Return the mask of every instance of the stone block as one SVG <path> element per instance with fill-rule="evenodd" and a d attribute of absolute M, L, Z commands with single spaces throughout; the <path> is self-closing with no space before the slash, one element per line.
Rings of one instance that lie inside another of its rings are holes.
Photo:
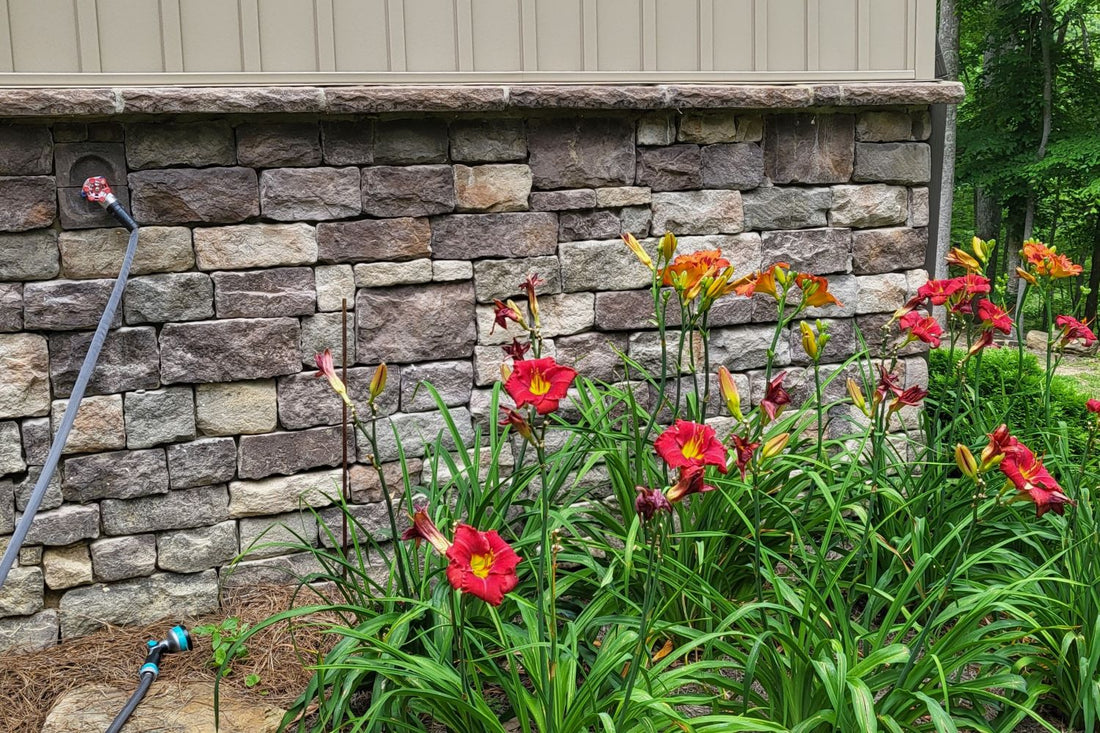
<path fill-rule="evenodd" d="M 826 324 L 829 339 L 821 353 L 822 364 L 842 362 L 863 349 L 857 337 L 854 319 L 822 319 L 818 322 Z M 795 322 L 789 331 L 790 341 L 791 363 L 800 366 L 808 366 L 812 363 L 802 347 L 800 326 Z M 826 388 L 826 398 L 839 399 L 846 395 L 844 385 L 829 384 Z M 812 379 L 809 385 L 811 392 L 806 397 L 812 397 Z M 809 321 L 809 325 L 814 326 L 817 331 L 815 321 Z M 822 373 L 823 381 L 828 377 L 828 373 Z"/>
<path fill-rule="evenodd" d="M 161 360 L 162 378 L 165 383 L 184 382 L 222 382 L 263 378 L 293 373 L 300 370 L 301 357 L 299 346 L 300 330 L 298 320 L 291 318 L 237 319 L 166 324 L 161 331 Z M 232 358 L 226 356 L 227 345 L 233 345 Z"/>
<path fill-rule="evenodd" d="M 344 223 L 320 224 L 317 229 L 318 257 L 322 263 L 350 263 L 416 259 L 431 256 L 432 233 L 427 218 L 395 218 L 377 221 L 365 220 Z"/>
<path fill-rule="evenodd" d="M 362 207 L 359 169 L 354 167 L 341 168 L 281 168 L 262 171 L 259 180 L 261 210 L 264 217 L 281 221 L 314 221 L 340 219 L 358 215 Z"/>
<path fill-rule="evenodd" d="M 558 258 L 554 256 L 543 256 L 519 259 L 481 260 L 473 264 L 475 292 L 478 302 L 489 303 L 495 299 L 504 300 L 517 297 L 523 292 L 522 283 L 528 276 L 537 275 L 545 282 L 536 288 L 536 295 L 561 293 L 561 276 Z"/>
<path fill-rule="evenodd" d="M 356 503 L 375 503 L 384 501 L 381 481 L 376 470 L 357 463 L 351 467 L 349 486 L 351 490 L 352 501 Z M 406 476 L 411 487 L 419 486 L 423 463 L 420 459 L 408 458 L 405 462 L 406 470 L 403 470 L 400 462 L 393 462 L 382 464 L 382 473 L 391 497 L 396 498 L 404 494 Z"/>
<path fill-rule="evenodd" d="M 150 327 L 126 327 L 108 332 L 86 392 L 89 395 L 130 391 L 140 389 L 154 389 L 160 385 L 160 360 L 155 328 Z M 49 342 L 49 371 L 55 397 L 68 397 L 71 391 L 93 336 L 92 332 L 50 334 Z"/>
<path fill-rule="evenodd" d="M 594 208 L 597 204 L 596 193 L 594 189 L 575 189 L 573 190 L 551 191 L 537 191 L 530 194 L 530 208 L 537 211 L 562 211 L 574 209 L 587 209 Z"/>
<path fill-rule="evenodd" d="M 160 169 L 131 173 L 128 178 L 134 218 L 143 225 L 172 225 L 198 223 L 223 224 L 234 224 L 260 215 L 257 172 L 249 168 L 233 167 L 215 167 L 200 169 Z"/>
<path fill-rule="evenodd" d="M 653 198 L 653 232 L 672 231 L 678 235 L 730 233 L 739 233 L 745 228 L 746 218 L 742 206 L 742 200 L 740 191 L 720 190 L 703 190 L 672 193 L 654 193 Z"/>
<path fill-rule="evenodd" d="M 201 384 L 195 386 L 197 428 L 204 435 L 213 436 L 266 433 L 275 429 L 277 422 L 277 396 L 275 380 L 259 380 L 255 381 L 215 384 Z"/>
<path fill-rule="evenodd" d="M 15 509 L 21 512 L 26 510 L 32 493 L 41 474 L 42 466 L 36 465 L 30 465 L 24 478 L 20 481 L 13 482 Z M 55 471 L 49 481 L 38 511 L 43 511 L 60 507 L 63 503 L 60 472 Z"/>
<path fill-rule="evenodd" d="M 557 249 L 558 219 L 556 214 L 540 212 L 523 213 L 462 214 L 433 218 L 431 222 L 431 249 L 433 257 L 441 259 L 479 259 L 489 257 L 529 257 L 555 254 Z"/>
<path fill-rule="evenodd" d="M 0 332 L 17 332 L 23 330 L 23 283 L 0 283 Z"/>
<path fill-rule="evenodd" d="M 625 207 L 621 209 L 620 216 L 622 228 L 622 233 L 631 233 L 637 238 L 644 238 L 650 236 L 652 220 L 652 209 L 648 206 L 637 206 Z"/>
<path fill-rule="evenodd" d="M 795 229 L 823 227 L 828 225 L 827 212 L 832 203 L 832 190 L 827 188 L 798 188 L 771 187 L 757 189 L 743 194 L 745 227 L 752 230 Z"/>
<path fill-rule="evenodd" d="M 469 446 L 473 441 L 473 431 L 470 412 L 464 406 L 449 409 L 450 416 L 455 425 L 457 436 L 452 434 L 442 413 L 437 411 L 393 415 L 381 421 L 378 431 L 378 461 L 383 462 L 396 461 L 399 454 L 394 434 L 395 430 L 405 455 L 413 457 L 423 456 L 427 446 L 434 446 L 438 440 L 444 450 L 453 450 L 458 444 Z M 359 461 L 366 461 L 370 448 L 365 442 L 359 446 Z"/>
<path fill-rule="evenodd" d="M 57 191 L 54 178 L 50 176 L 0 176 L 0 197 L 6 204 L 0 212 L 0 231 L 17 232 L 50 227 L 57 216 Z"/>
<path fill-rule="evenodd" d="M 680 119 L 677 139 L 682 142 L 705 144 L 723 143 L 734 142 L 737 138 L 737 127 L 733 111 L 718 111 L 716 112 L 692 112 L 684 114 Z"/>
<path fill-rule="evenodd" d="M 151 123 L 139 123 L 128 125 L 126 131 L 126 157 L 128 166 L 132 170 L 173 166 L 201 167 L 210 166 L 231 166 L 237 164 L 233 130 L 227 122 L 220 121 L 189 123 L 160 122 Z"/>
<path fill-rule="evenodd" d="M 908 225 L 914 227 L 927 227 L 929 224 L 929 189 L 925 187 L 918 187 L 909 190 L 909 208 Z"/>
<path fill-rule="evenodd" d="M 627 290 L 646 287 L 651 282 L 652 274 L 620 240 L 564 242 L 560 247 L 562 277 L 561 282 L 562 289 L 566 292 L 612 290 Z M 651 250 L 655 249 L 655 242 L 647 241 L 644 245 Z"/>
<path fill-rule="evenodd" d="M 0 619 L 0 652 L 33 652 L 47 649 L 58 644 L 58 612 L 54 609 L 47 609 L 29 616 L 25 616 Z"/>
<path fill-rule="evenodd" d="M 61 228 L 67 230 L 75 230 L 93 228 L 112 228 L 118 226 L 118 221 L 105 209 L 85 199 L 80 186 L 60 187 L 56 190 Z M 112 190 L 124 210 L 132 211 L 129 188 L 123 183 L 114 186 Z M 96 169 L 97 174 L 104 171 Z"/>
<path fill-rule="evenodd" d="M 435 410 L 438 406 L 431 392 L 425 385 L 430 384 L 437 392 L 443 403 L 450 407 L 465 405 L 469 402 L 473 379 L 473 368 L 471 362 L 467 360 L 424 363 L 404 367 L 401 372 L 400 395 L 400 410 L 406 413 Z"/>
<path fill-rule="evenodd" d="M 237 157 L 240 165 L 258 168 L 267 168 L 297 166 L 318 166 L 322 161 L 322 155 L 318 123 L 295 123 L 250 123 L 236 127 L 237 143 Z"/>
<path fill-rule="evenodd" d="M 425 118 L 421 119 L 394 119 L 377 121 L 375 128 L 375 164 L 409 165 L 446 162 L 449 143 L 447 125 L 444 120 L 437 118 Z"/>
<path fill-rule="evenodd" d="M 702 188 L 702 165 L 699 145 L 680 144 L 653 148 L 639 148 L 637 152 L 637 166 L 635 179 L 638 185 L 650 187 L 654 191 L 678 191 Z"/>
<path fill-rule="evenodd" d="M 451 124 L 450 137 L 450 153 L 453 161 L 468 163 L 479 163 L 523 161 L 527 158 L 527 143 L 523 120 L 503 118 L 493 119 L 457 120 Z"/>
<path fill-rule="evenodd" d="M 229 564 L 238 554 L 237 524 L 232 519 L 209 527 L 171 531 L 159 533 L 156 538 L 157 554 L 157 564 L 160 570 L 183 573 L 192 573 Z"/>
<path fill-rule="evenodd" d="M 148 448 L 157 445 L 195 439 L 196 434 L 195 405 L 191 387 L 171 387 L 159 390 L 134 392 L 125 395 L 125 418 L 127 447 L 131 449 Z"/>
<path fill-rule="evenodd" d="M 418 165 L 414 166 L 375 166 L 362 169 L 361 181 L 362 207 L 363 213 L 377 217 L 417 217 L 452 212 L 455 207 L 455 175 L 449 165 Z"/>
<path fill-rule="evenodd" d="M 823 275 L 851 271 L 852 255 L 851 231 L 847 229 L 830 228 L 786 231 L 768 231 L 761 235 L 764 267 L 776 262 L 788 262 L 794 271 Z"/>
<path fill-rule="evenodd" d="M 119 451 L 68 458 L 63 464 L 62 489 L 66 501 L 85 502 L 106 498 L 117 499 L 127 499 L 168 492 L 169 480 L 164 452 L 161 448 L 149 450 Z"/>
<path fill-rule="evenodd" d="M 33 547 L 22 547 L 19 551 L 17 560 L 18 564 L 27 567 L 41 564 L 44 548 L 41 546 L 35 546 Z"/>
<path fill-rule="evenodd" d="M 24 419 L 21 426 L 23 449 L 28 463 L 35 465 L 41 465 L 45 463 L 52 437 L 50 429 L 49 418 L 32 418 Z"/>
<path fill-rule="evenodd" d="M 491 385 L 501 379 L 501 367 L 507 360 L 502 351 L 502 347 L 498 345 L 484 346 L 475 346 L 473 361 L 474 369 L 474 385 L 481 387 Z M 544 349 L 543 355 L 548 357 L 550 349 Z M 549 341 L 546 345 L 552 345 L 553 341 Z"/>
<path fill-rule="evenodd" d="M 878 142 L 907 141 L 912 138 L 913 121 L 909 112 L 897 110 L 869 110 L 860 113 L 857 118 L 856 127 L 856 140 L 862 142 Z"/>
<path fill-rule="evenodd" d="M 175 490 L 225 483 L 233 479 L 236 473 L 236 444 L 233 438 L 227 437 L 207 438 L 166 446 L 167 464 L 170 480 L 170 489 Z"/>
<path fill-rule="evenodd" d="M 829 290 L 843 305 L 839 307 L 831 304 L 819 307 L 808 307 L 802 314 L 807 318 L 834 318 L 853 317 L 856 313 L 859 297 L 859 278 L 851 275 L 836 274 L 829 276 Z M 768 313 L 770 320 L 774 321 L 774 306 L 769 306 L 770 311 Z M 768 309 L 761 308 L 757 310 L 763 315 Z M 756 320 L 766 320 L 762 317 Z M 754 316 L 758 315 L 754 311 Z"/>
<path fill-rule="evenodd" d="M 107 305 L 114 284 L 113 280 L 102 279 L 98 280 L 57 280 L 27 283 L 24 287 L 24 322 L 26 328 L 40 330 L 62 330 L 95 329 Z M 121 313 L 116 311 L 111 327 L 121 326 Z"/>
<path fill-rule="evenodd" d="M 324 162 L 331 166 L 354 165 L 367 165 L 374 162 L 374 121 L 369 119 L 351 120 L 352 121 L 334 120 L 321 122 L 321 140 Z"/>
<path fill-rule="evenodd" d="M 211 570 L 201 573 L 182 575 L 164 573 L 115 583 L 108 587 L 101 584 L 87 586 L 68 591 L 60 600 L 61 634 L 63 639 L 85 635 L 105 626 L 146 625 L 160 620 L 199 616 L 217 611 L 219 607 L 219 590 L 216 571 Z"/>
<path fill-rule="evenodd" d="M 45 549 L 42 562 L 46 587 L 54 590 L 61 590 L 93 582 L 92 564 L 87 545 L 82 543 L 64 547 Z"/>
<path fill-rule="evenodd" d="M 223 588 L 230 588 L 268 584 L 292 584 L 312 574 L 326 572 L 314 555 L 308 552 L 303 552 L 291 555 L 282 555 L 263 559 L 242 561 L 219 570 L 220 582 Z"/>
<path fill-rule="evenodd" d="M 561 336 L 555 342 L 557 363 L 573 367 L 583 377 L 590 379 L 611 382 L 622 379 L 625 370 L 623 360 L 628 348 L 628 339 L 626 334 L 608 334 L 591 332 L 570 336 Z"/>
<path fill-rule="evenodd" d="M 595 206 L 601 208 L 612 208 L 642 206 L 649 206 L 652 201 L 651 189 L 643 186 L 616 187 L 602 188 L 595 190 Z"/>
<path fill-rule="evenodd" d="M 895 228 L 856 231 L 852 233 L 853 251 L 853 270 L 858 275 L 875 274 L 920 267 L 924 265 L 928 242 L 928 232 L 926 228 L 895 227 Z"/>
<path fill-rule="evenodd" d="M 89 547 L 94 578 L 97 582 L 111 582 L 130 578 L 147 576 L 155 572 L 157 555 L 155 535 L 151 534 L 141 534 L 136 536 L 104 537 L 91 542 Z"/>
<path fill-rule="evenodd" d="M 845 183 L 852 177 L 854 156 L 854 116 L 849 114 L 798 113 L 773 115 L 768 118 L 764 150 L 766 175 L 776 184 L 816 184 Z"/>
<path fill-rule="evenodd" d="M 832 187 L 833 199 L 829 218 L 831 226 L 859 228 L 892 226 L 905 224 L 908 217 L 908 192 L 904 187 L 873 184 L 869 185 L 844 185 Z"/>
<path fill-rule="evenodd" d="M 123 228 L 62 231 L 57 240 L 60 251 L 62 277 L 76 279 L 103 278 L 117 278 L 129 240 L 129 233 Z M 131 276 L 168 272 L 183 272 L 193 267 L 195 261 L 189 229 L 182 227 L 142 227 L 139 232 L 138 244 L 130 271 Z"/>
<path fill-rule="evenodd" d="M 77 144 L 57 144 L 54 151 L 55 155 L 54 166 L 57 176 L 59 187 L 81 187 L 88 177 L 100 174 L 116 186 L 125 183 L 127 169 L 124 148 L 120 141 L 90 141 Z"/>
<path fill-rule="evenodd" d="M 224 227 L 201 228 L 194 231 L 194 242 L 198 270 L 228 270 L 283 266 L 310 265 L 316 262 L 318 257 L 317 230 L 308 224 L 258 224 Z"/>
<path fill-rule="evenodd" d="M 307 267 L 283 267 L 255 271 L 233 272 L 216 272 L 211 275 L 214 286 L 214 305 L 217 318 L 275 318 L 283 316 L 300 316 L 314 313 L 316 308 L 316 291 L 313 270 Z"/>
<path fill-rule="evenodd" d="M 755 143 L 730 143 L 704 146 L 701 150 L 701 184 L 704 189 L 752 189 L 762 185 L 764 178 L 764 156 L 762 147 Z"/>
<path fill-rule="evenodd" d="M 234 518 L 269 515 L 297 511 L 306 506 L 317 508 L 328 506 L 339 497 L 341 489 L 340 482 L 340 468 L 299 474 L 291 476 L 280 476 L 252 481 L 232 481 L 229 488 L 229 515 Z M 388 431 L 379 430 L 380 434 Z"/>
<path fill-rule="evenodd" d="M 44 230 L 24 233 L 0 233 L 0 250 L 5 254 L 0 260 L 0 280 L 17 281 L 44 280 L 56 277 L 59 272 L 58 234 L 51 230 Z"/>
<path fill-rule="evenodd" d="M 882 313 L 893 312 L 904 304 L 907 298 L 907 288 L 906 275 L 902 273 L 886 273 L 888 274 L 871 275 L 858 278 L 859 287 L 856 308 L 857 314 Z"/>
<path fill-rule="evenodd" d="M 128 500 L 105 499 L 101 504 L 103 529 L 107 535 L 132 535 L 154 531 L 209 526 L 228 519 L 228 493 L 225 484 L 178 491 L 174 490 L 164 494 Z"/>
<path fill-rule="evenodd" d="M 376 262 L 356 264 L 354 268 L 354 281 L 356 286 L 362 288 L 375 288 L 431 282 L 433 275 L 432 260 L 424 258 L 410 261 L 398 262 Z"/>
<path fill-rule="evenodd" d="M 323 378 L 317 372 L 292 375 L 278 380 L 278 412 L 280 425 L 286 430 L 296 430 L 324 425 L 339 425 L 342 419 L 342 402 Z M 347 387 L 349 395 L 355 404 L 364 406 L 368 403 L 369 385 L 375 371 L 375 367 L 350 367 L 347 372 Z M 375 404 L 379 415 L 387 415 L 396 411 L 398 406 L 401 376 L 399 367 L 389 367 L 388 386 L 377 399 Z"/>
<path fill-rule="evenodd" d="M 314 267 L 314 275 L 316 290 L 316 303 L 318 311 L 341 311 L 345 302 L 349 311 L 354 309 L 355 282 L 353 269 L 351 265 L 331 265 Z"/>
<path fill-rule="evenodd" d="M 636 137 L 637 145 L 644 146 L 669 145 L 676 141 L 677 131 L 676 122 L 672 115 L 667 112 L 646 112 L 638 120 L 636 130 Z"/>
<path fill-rule="evenodd" d="M 5 418 L 46 415 L 50 408 L 50 386 L 47 378 L 50 362 L 46 339 L 40 335 L 19 333 L 15 334 L 0 334 L 0 418 Z"/>
<path fill-rule="evenodd" d="M 203 273 L 188 272 L 137 277 L 128 281 L 124 294 L 123 307 L 126 324 L 160 323 L 210 319 L 214 316 L 214 288 L 210 277 Z"/>
<path fill-rule="evenodd" d="M 767 361 L 767 355 L 774 333 L 774 327 L 770 324 L 737 326 L 712 331 L 710 350 L 711 369 L 715 369 L 721 364 L 734 372 L 765 367 Z M 787 339 L 781 337 L 776 347 L 774 365 L 780 367 L 789 364 L 791 359 L 790 347 Z"/>
<path fill-rule="evenodd" d="M 123 397 L 117 395 L 89 396 L 81 401 L 76 417 L 62 453 L 69 454 L 117 450 L 126 447 L 126 430 L 123 417 Z M 51 434 L 55 436 L 69 403 L 68 399 L 54 401 L 51 412 Z"/>
<path fill-rule="evenodd" d="M 858 181 L 868 181 L 909 185 L 927 184 L 931 178 L 931 147 L 925 142 L 912 142 L 896 143 L 856 143 L 855 169 L 851 179 Z"/>
<path fill-rule="evenodd" d="M 318 522 L 315 516 L 305 511 L 293 511 L 273 516 L 261 517 L 247 517 L 239 519 L 239 552 L 249 560 L 276 556 L 301 549 L 303 545 L 309 547 L 318 545 Z"/>
<path fill-rule="evenodd" d="M 53 170 L 53 141 L 49 128 L 44 125 L 5 125 L 0 130 L 0 175 L 7 176 L 38 175 L 49 175 Z"/>
<path fill-rule="evenodd" d="M 542 189 L 576 188 L 629 185 L 635 181 L 635 133 L 633 123 L 627 119 L 612 117 L 541 118 L 531 119 L 528 124 L 529 163 L 532 169 L 534 188 Z"/>
<path fill-rule="evenodd" d="M 547 295 L 539 298 L 542 325 L 541 334 L 547 338 L 577 333 L 591 328 L 594 322 L 594 294 L 589 292 Z M 476 311 L 478 338 L 479 343 L 483 345 L 500 345 L 509 343 L 517 333 L 516 329 L 493 329 L 494 319 L 494 309 L 490 306 L 478 306 Z M 523 310 L 526 306 L 526 299 L 520 299 L 516 302 Z"/>
<path fill-rule="evenodd" d="M 376 542 L 384 542 L 392 539 L 386 506 L 382 503 L 360 505 L 351 505 L 347 507 L 347 512 L 353 520 L 348 523 L 349 545 L 353 536 L 361 543 L 366 544 L 372 540 Z M 321 544 L 327 547 L 333 547 L 342 540 L 343 512 L 338 506 L 323 510 L 320 514 L 320 536 Z"/>
<path fill-rule="evenodd" d="M 613 212 L 605 210 L 590 210 L 588 211 L 564 211 L 559 214 L 559 241 L 564 242 L 573 241 L 617 238 L 622 231 L 622 220 Z"/>
<path fill-rule="evenodd" d="M 0 425 L 0 476 L 23 472 L 27 467 L 23 454 L 20 427 L 16 421 L 2 421 Z M 12 504 L 10 492 L 0 488 L 0 515 L 3 515 L 3 506 Z M 0 519 L 0 528 L 4 524 Z"/>
<path fill-rule="evenodd" d="M 916 110 L 911 113 L 912 125 L 912 139 L 919 141 L 926 141 L 931 137 L 932 127 L 930 112 L 927 108 Z"/>
<path fill-rule="evenodd" d="M 300 348 L 303 365 L 313 368 L 316 364 L 316 355 L 321 354 L 327 348 L 332 350 L 335 364 L 340 364 L 343 358 L 343 318 L 341 313 L 322 313 L 302 319 Z M 355 333 L 353 316 L 349 312 L 347 337 L 349 355 L 347 359 L 353 363 L 355 351 Z"/>
<path fill-rule="evenodd" d="M 357 361 L 361 363 L 396 362 L 401 363 L 470 357 L 476 337 L 474 310 L 474 290 L 471 282 L 457 282 L 422 286 L 405 286 L 383 289 L 363 289 L 357 294 L 356 313 Z"/>
<path fill-rule="evenodd" d="M 523 164 L 491 164 L 477 166 L 455 165 L 453 169 L 455 200 L 455 210 L 466 212 L 492 212 L 523 211 L 528 209 L 528 198 L 531 192 L 532 176 L 530 168 Z"/>
<path fill-rule="evenodd" d="M 69 504 L 49 511 L 41 511 L 36 514 L 25 539 L 25 546 L 37 545 L 56 546 L 67 546 L 84 539 L 92 539 L 99 536 L 100 509 L 97 505 L 78 506 Z"/>
<path fill-rule="evenodd" d="M 662 350 L 659 335 L 656 331 L 647 331 L 628 335 L 628 354 L 631 360 L 652 376 L 660 375 L 662 371 Z M 691 351 L 694 351 L 696 364 L 703 364 L 703 342 L 698 333 L 693 333 L 686 341 L 679 365 L 679 373 L 686 374 L 691 373 Z M 677 348 L 672 346 L 666 356 L 669 374 L 676 374 Z M 677 344 L 679 340 L 679 332 L 670 330 L 666 334 L 666 341 L 672 345 Z M 637 373 L 638 366 L 633 370 Z"/>
<path fill-rule="evenodd" d="M 297 473 L 311 468 L 338 466 L 342 461 L 341 431 L 338 426 L 243 436 L 239 440 L 238 465 L 238 476 L 242 479 L 256 479 L 278 474 L 284 475 Z M 349 443 L 355 439 L 349 433 Z"/>
<path fill-rule="evenodd" d="M 0 616 L 28 616 L 38 611 L 43 607 L 44 595 L 44 580 L 42 570 L 36 567 L 13 567 L 10 572 L 4 584 L 0 589 Z"/>

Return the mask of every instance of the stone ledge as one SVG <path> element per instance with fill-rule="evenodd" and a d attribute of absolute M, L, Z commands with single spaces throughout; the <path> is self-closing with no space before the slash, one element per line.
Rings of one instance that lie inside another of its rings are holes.
<path fill-rule="evenodd" d="M 964 98 L 964 88 L 959 82 L 907 81 L 803 84 L 578 84 L 283 86 L 54 88 L 50 87 L 0 88 L 0 109 L 4 117 L 94 116 L 164 114 L 322 113 L 357 114 L 564 109 L 608 110 L 699 109 L 799 109 L 811 107 L 854 107 L 900 105 L 955 104 Z"/>

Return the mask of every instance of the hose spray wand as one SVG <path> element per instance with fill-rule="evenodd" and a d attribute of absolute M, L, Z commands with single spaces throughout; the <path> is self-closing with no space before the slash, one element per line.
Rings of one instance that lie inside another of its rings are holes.
<path fill-rule="evenodd" d="M 193 640 L 188 630 L 180 624 L 171 629 L 167 639 L 160 641 L 149 640 L 147 644 L 149 651 L 139 673 L 140 683 L 105 733 L 118 733 L 142 700 L 152 683 L 159 675 L 161 658 L 164 654 L 190 651 L 193 647 Z"/>

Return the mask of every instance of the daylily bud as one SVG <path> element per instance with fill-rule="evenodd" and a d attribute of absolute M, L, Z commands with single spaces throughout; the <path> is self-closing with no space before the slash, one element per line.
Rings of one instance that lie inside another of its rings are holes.
<path fill-rule="evenodd" d="M 790 437 L 790 433 L 784 432 L 768 440 L 764 445 L 761 451 L 761 457 L 766 460 L 774 457 L 778 455 L 784 450 L 788 443 Z"/>
<path fill-rule="evenodd" d="M 975 235 L 972 239 L 972 248 L 977 259 L 984 263 L 987 261 L 989 253 L 988 243 Z"/>
<path fill-rule="evenodd" d="M 718 370 L 719 388 L 728 409 L 733 417 L 740 421 L 744 419 L 741 409 L 739 392 L 729 370 L 724 366 L 720 366 Z"/>
<path fill-rule="evenodd" d="M 855 406 L 862 411 L 865 415 L 870 416 L 867 407 L 866 400 L 859 385 L 854 379 L 849 377 L 847 380 L 847 391 Z"/>
<path fill-rule="evenodd" d="M 513 320 L 524 330 L 528 330 L 528 325 L 523 317 L 519 307 L 514 300 L 510 299 L 505 303 L 507 308 L 514 312 Z"/>
<path fill-rule="evenodd" d="M 811 326 L 805 321 L 800 321 L 801 339 L 801 343 L 806 354 L 815 362 L 818 360 L 820 354 L 817 339 Z"/>
<path fill-rule="evenodd" d="M 623 240 L 640 262 L 651 270 L 655 269 L 652 260 L 642 247 L 635 237 L 629 233 L 625 233 L 621 235 Z"/>
<path fill-rule="evenodd" d="M 969 448 L 959 442 L 955 449 L 955 459 L 960 471 L 970 479 L 975 480 L 978 474 L 978 465 L 976 460 Z"/>
<path fill-rule="evenodd" d="M 660 254 L 665 262 L 670 262 L 677 248 L 678 244 L 676 237 L 670 232 L 667 231 L 661 238 L 658 245 Z"/>
<path fill-rule="evenodd" d="M 383 362 L 378 365 L 372 377 L 369 387 L 369 392 L 371 400 L 376 399 L 382 392 L 385 389 L 388 373 L 387 365 Z"/>
<path fill-rule="evenodd" d="M 512 369 L 507 363 L 501 363 L 500 368 L 501 382 L 507 382 L 510 377 L 512 373 Z"/>
<path fill-rule="evenodd" d="M 534 447 L 536 443 L 532 429 L 530 425 L 522 414 L 514 409 L 503 406 L 500 409 L 503 416 L 499 423 L 500 427 L 510 426 L 522 437 Z"/>
<path fill-rule="evenodd" d="M 1016 268 L 1016 273 L 1018 277 L 1024 280 L 1032 285 L 1037 285 L 1038 283 L 1036 279 L 1033 275 L 1019 267 Z"/>
<path fill-rule="evenodd" d="M 946 257 L 947 264 L 959 266 L 964 268 L 969 272 L 979 272 L 981 268 L 980 262 L 971 255 L 958 248 L 951 248 Z"/>

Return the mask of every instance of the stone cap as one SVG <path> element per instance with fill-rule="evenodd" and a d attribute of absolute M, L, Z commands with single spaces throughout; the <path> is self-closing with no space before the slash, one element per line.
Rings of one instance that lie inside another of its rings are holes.
<path fill-rule="evenodd" d="M 416 112 L 495 112 L 549 109 L 617 110 L 698 109 L 800 109 L 816 107 L 863 107 L 959 103 L 966 96 L 961 83 L 944 81 L 759 84 L 598 84 L 428 85 L 157 87 L 60 87 L 0 88 L 0 109 L 4 117 L 98 116 L 157 114 L 327 113 L 332 114 L 366 114 Z"/>

